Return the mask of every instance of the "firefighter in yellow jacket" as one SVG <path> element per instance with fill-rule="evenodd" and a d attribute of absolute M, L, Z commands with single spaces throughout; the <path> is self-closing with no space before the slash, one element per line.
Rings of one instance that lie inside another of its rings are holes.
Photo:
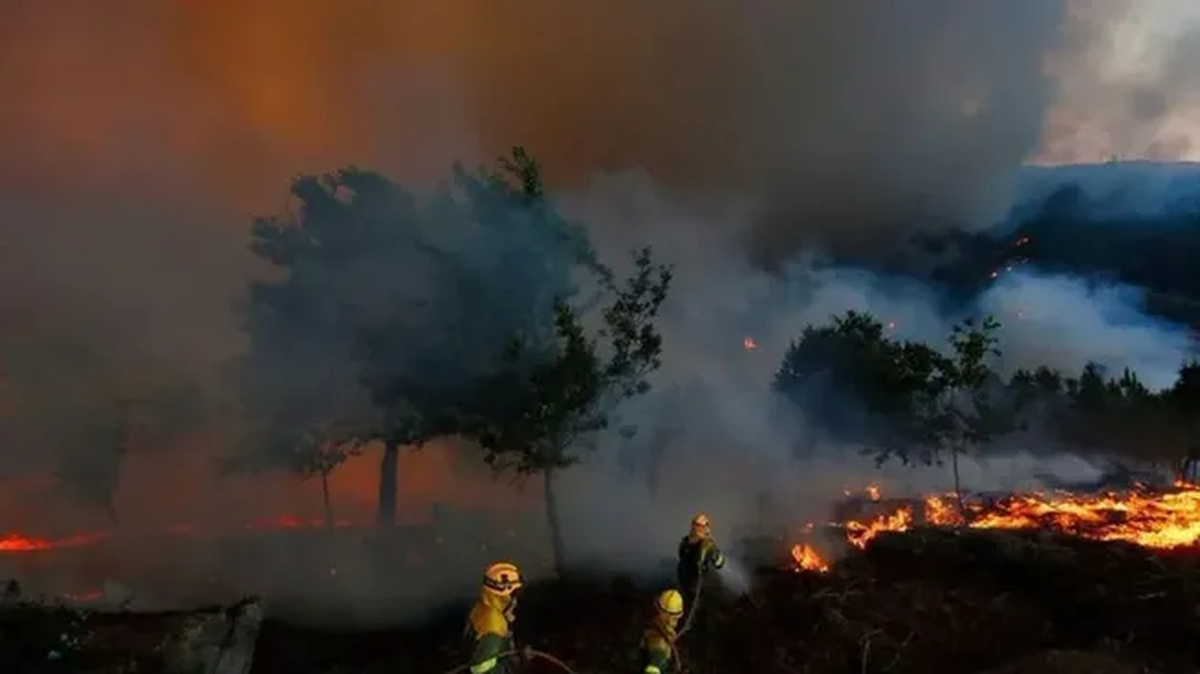
<path fill-rule="evenodd" d="M 523 584 L 518 568 L 510 562 L 500 562 L 491 565 L 485 571 L 480 596 L 469 613 L 468 629 L 473 645 L 469 668 L 470 674 L 508 674 L 511 670 L 508 664 L 514 656 L 505 654 L 515 649 L 511 630 L 517 601 L 516 594 Z"/>
<path fill-rule="evenodd" d="M 725 557 L 711 537 L 711 522 L 706 514 L 698 514 L 692 519 L 690 532 L 680 541 L 678 553 L 677 575 L 680 589 L 685 599 L 685 609 L 689 614 L 694 608 L 693 604 L 706 575 L 711 571 L 721 569 L 725 563 Z"/>
<path fill-rule="evenodd" d="M 663 592 L 658 596 L 655 606 L 655 615 L 642 640 L 640 653 L 641 661 L 639 674 L 670 674 L 677 664 L 674 655 L 678 624 L 684 610 L 684 599 L 679 591 L 671 589 Z"/>

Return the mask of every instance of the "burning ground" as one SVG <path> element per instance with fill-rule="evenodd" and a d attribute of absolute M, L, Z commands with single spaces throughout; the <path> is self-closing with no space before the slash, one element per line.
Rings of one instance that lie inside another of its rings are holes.
<path fill-rule="evenodd" d="M 827 525 L 843 533 L 845 542 L 854 548 L 863 549 L 881 533 L 907 531 L 915 527 L 1023 530 L 1048 530 L 1099 541 L 1120 541 L 1158 550 L 1195 549 L 1200 543 L 1200 487 L 1178 481 L 1170 491 L 1154 490 L 1136 483 L 1127 491 L 1081 494 L 1064 491 L 1037 492 L 974 498 L 965 496 L 960 504 L 955 494 L 927 496 L 913 499 L 884 499 L 879 487 L 869 486 L 861 496 L 846 492 L 848 499 L 841 510 L 848 518 Z M 797 543 L 792 549 L 792 557 L 801 569 L 828 571 L 828 562 L 809 543 Z"/>
<path fill-rule="evenodd" d="M 1200 666 L 1194 647 L 1200 629 L 1200 488 L 1182 483 L 1162 490 L 1136 484 L 1125 490 L 1090 493 L 1050 492 L 964 497 L 961 508 L 953 494 L 895 499 L 873 487 L 851 494 L 833 510 L 840 519 L 823 526 L 807 525 L 799 543 L 775 536 L 751 537 L 728 546 L 737 560 L 755 563 L 747 593 L 731 591 L 719 583 L 705 587 L 699 617 L 680 645 L 680 655 L 688 672 L 942 672 L 1185 673 Z M 646 598 L 666 579 L 584 576 L 534 583 L 522 599 L 516 635 L 524 643 L 557 656 L 579 674 L 627 671 L 647 612 Z M 79 608 L 104 605 L 101 596 L 63 597 L 60 610 L 21 605 L 4 610 L 3 649 L 22 664 L 22 671 L 120 671 L 136 660 L 140 671 L 160 671 L 172 636 L 188 618 L 186 614 L 80 613 Z M 449 605 L 419 625 L 406 628 L 345 631 L 353 616 L 337 631 L 268 618 L 258 639 L 253 671 L 330 672 L 448 672 L 462 657 L 460 635 L 463 606 Z M 59 541 L 40 541 L 7 536 L 3 549 L 7 557 L 53 553 L 56 546 L 102 545 L 102 540 L 80 536 Z M 301 529 L 323 523 L 284 520 L 270 524 L 302 536 Z M 70 648 L 53 642 L 59 633 L 70 635 Z M 271 535 L 260 522 L 255 536 Z M 338 582 L 335 576 L 312 582 Z"/>

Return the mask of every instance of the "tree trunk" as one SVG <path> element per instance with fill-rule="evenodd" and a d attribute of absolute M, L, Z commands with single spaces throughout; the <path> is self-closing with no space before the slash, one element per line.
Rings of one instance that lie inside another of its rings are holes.
<path fill-rule="evenodd" d="M 399 452 L 399 445 L 393 442 L 387 442 L 384 447 L 381 463 L 377 507 L 377 522 L 380 527 L 394 527 L 397 499 L 397 475 Z"/>
<path fill-rule="evenodd" d="M 954 491 L 960 516 L 965 516 L 966 513 L 961 488 L 959 465 L 959 451 L 957 447 L 951 448 L 952 454 L 952 467 L 954 486 Z"/>
<path fill-rule="evenodd" d="M 551 541 L 552 560 L 555 573 L 560 579 L 565 577 L 565 553 L 556 495 L 554 489 L 554 470 L 548 468 L 542 471 L 544 503 Z"/>
<path fill-rule="evenodd" d="M 326 528 L 331 531 L 334 529 L 334 515 L 329 486 L 330 471 L 323 471 L 320 476 L 322 489 L 324 516 L 324 523 Z"/>

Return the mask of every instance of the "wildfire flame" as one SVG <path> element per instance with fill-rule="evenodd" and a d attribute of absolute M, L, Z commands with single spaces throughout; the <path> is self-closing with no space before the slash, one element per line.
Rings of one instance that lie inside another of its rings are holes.
<path fill-rule="evenodd" d="M 96 533 L 78 534 L 58 539 L 50 539 L 31 537 L 16 533 L 0 534 L 0 553 L 21 552 L 29 552 L 61 548 L 81 547 L 97 543 L 109 537 L 108 532 L 94 532 Z"/>
<path fill-rule="evenodd" d="M 26 553 L 58 549 L 90 546 L 111 538 L 112 533 L 108 531 L 87 532 L 60 538 L 37 537 L 15 532 L 0 534 L 0 553 Z M 254 520 L 243 524 L 242 529 L 249 531 L 270 531 L 325 528 L 326 524 L 323 518 L 301 518 L 287 513 L 276 518 Z M 163 529 L 162 533 L 167 535 L 186 536 L 200 535 L 204 533 L 194 525 L 186 524 L 174 524 Z M 337 519 L 330 524 L 335 528 L 346 528 L 363 524 L 346 519 Z"/>
<path fill-rule="evenodd" d="M 823 573 L 829 571 L 829 566 L 812 547 L 806 544 L 798 544 L 792 547 L 791 555 L 795 564 L 798 569 Z"/>
<path fill-rule="evenodd" d="M 919 506 L 922 523 L 928 526 L 962 526 L 978 529 L 1048 529 L 1096 540 L 1129 542 L 1149 548 L 1166 550 L 1200 545 L 1200 486 L 1177 482 L 1175 491 L 1156 493 L 1141 489 L 1121 493 L 1083 494 L 1060 492 L 1037 492 L 1013 495 L 990 503 L 966 502 L 961 511 L 954 495 L 931 495 L 869 518 L 831 523 L 842 530 L 848 543 L 861 549 L 882 532 L 908 530 L 918 521 L 914 511 Z M 791 549 L 796 569 L 823 572 L 830 566 L 807 544 L 797 544 Z M 876 486 L 865 490 L 872 502 L 879 503 L 882 495 Z"/>

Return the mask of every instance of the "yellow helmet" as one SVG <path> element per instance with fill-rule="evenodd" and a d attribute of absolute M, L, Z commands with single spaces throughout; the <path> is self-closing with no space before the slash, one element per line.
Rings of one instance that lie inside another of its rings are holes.
<path fill-rule="evenodd" d="M 488 567 L 484 573 L 483 586 L 486 591 L 499 596 L 510 596 L 523 585 L 519 569 L 513 564 L 509 562 L 497 562 Z"/>
<path fill-rule="evenodd" d="M 684 601 L 680 591 L 673 589 L 661 592 L 656 601 L 656 608 L 662 613 L 674 617 L 682 615 L 684 608 Z"/>

